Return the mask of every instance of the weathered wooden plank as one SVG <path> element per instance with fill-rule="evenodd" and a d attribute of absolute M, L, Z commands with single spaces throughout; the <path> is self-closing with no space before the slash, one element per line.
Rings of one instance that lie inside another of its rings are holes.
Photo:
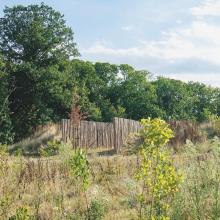
<path fill-rule="evenodd" d="M 92 148 L 96 147 L 113 148 L 118 152 L 120 151 L 120 148 L 125 142 L 130 133 L 137 132 L 142 128 L 139 122 L 133 120 L 120 118 L 114 118 L 112 123 L 96 122 L 86 121 L 82 121 L 77 125 L 73 125 L 69 119 L 63 119 L 60 124 L 60 129 L 62 137 L 62 141 L 66 142 L 70 139 L 74 147 L 83 147 Z"/>

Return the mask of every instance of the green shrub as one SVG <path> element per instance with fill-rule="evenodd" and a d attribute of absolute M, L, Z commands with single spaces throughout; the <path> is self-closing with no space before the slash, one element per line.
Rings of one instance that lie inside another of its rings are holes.
<path fill-rule="evenodd" d="M 80 149 L 78 150 L 77 150 L 69 161 L 69 164 L 71 171 L 72 176 L 74 177 L 77 182 L 78 180 L 79 185 L 81 185 L 83 190 L 85 191 L 88 188 L 89 184 L 89 178 L 90 174 L 89 163 L 87 159 L 86 153 L 82 150 Z"/>
<path fill-rule="evenodd" d="M 0 143 L 0 153 L 8 153 L 8 146 L 5 144 L 1 145 Z"/>
<path fill-rule="evenodd" d="M 107 211 L 107 207 L 106 203 L 102 200 L 98 200 L 96 199 L 92 201 L 91 202 L 91 203 L 88 210 L 88 219 L 91 220 L 99 220 L 103 219 L 103 218 L 105 215 Z"/>
<path fill-rule="evenodd" d="M 141 122 L 143 129 L 141 130 L 141 134 L 144 139 L 144 142 L 139 152 L 141 162 L 136 175 L 136 179 L 142 182 L 142 191 L 138 194 L 138 199 L 140 203 L 139 214 L 140 219 L 143 215 L 147 215 L 149 219 L 164 219 L 168 220 L 168 214 L 170 202 L 173 198 L 176 193 L 179 189 L 179 186 L 182 181 L 182 176 L 178 173 L 173 164 L 173 162 L 169 154 L 165 148 L 165 145 L 168 143 L 169 139 L 173 137 L 173 133 L 168 124 L 164 121 L 160 119 L 142 119 Z"/>
<path fill-rule="evenodd" d="M 9 220 L 30 220 L 34 218 L 29 214 L 29 210 L 25 207 L 21 207 L 16 210 L 16 214 L 10 217 L 9 216 Z"/>
<path fill-rule="evenodd" d="M 48 141 L 46 145 L 42 146 L 40 149 L 40 156 L 46 157 L 53 156 L 59 154 L 60 148 L 61 148 L 61 144 L 60 141 L 54 140 L 50 141 Z"/>
<path fill-rule="evenodd" d="M 16 149 L 13 153 L 14 156 L 21 156 L 25 154 L 23 149 L 24 148 L 20 147 Z"/>
<path fill-rule="evenodd" d="M 1 196 L 0 199 L 0 219 L 4 219 L 7 218 L 8 210 L 12 202 L 10 197 L 8 196 Z M 0 176 L 1 178 L 1 173 Z M 1 170 L 1 166 L 0 168 Z"/>

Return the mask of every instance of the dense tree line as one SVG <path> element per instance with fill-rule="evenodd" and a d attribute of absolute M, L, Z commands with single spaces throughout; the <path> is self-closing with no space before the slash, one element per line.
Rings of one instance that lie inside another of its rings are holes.
<path fill-rule="evenodd" d="M 220 89 L 208 87 L 199 83 L 185 83 L 180 81 L 164 78 L 152 80 L 150 72 L 136 70 L 127 64 L 117 65 L 106 63 L 94 63 L 78 59 L 79 53 L 75 44 L 72 30 L 66 24 L 63 15 L 43 3 L 41 5 L 17 6 L 11 8 L 5 7 L 4 16 L 0 20 L 0 137 L 0 143 L 7 143 L 19 140 L 31 134 L 38 125 L 42 125 L 52 121 L 58 121 L 69 116 L 73 104 L 79 105 L 89 120 L 104 121 L 110 121 L 114 116 L 130 118 L 137 120 L 148 117 L 159 117 L 163 119 L 188 119 L 200 121 L 204 121 L 215 115 L 220 115 Z"/>

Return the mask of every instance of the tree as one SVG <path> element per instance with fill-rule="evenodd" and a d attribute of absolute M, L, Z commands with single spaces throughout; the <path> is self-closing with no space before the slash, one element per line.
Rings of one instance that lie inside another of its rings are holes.
<path fill-rule="evenodd" d="M 113 117 L 126 117 L 125 112 L 125 108 L 123 108 L 120 102 L 120 81 L 118 77 L 119 75 L 119 66 L 113 64 L 96 62 L 94 66 L 95 66 L 96 73 L 99 78 L 99 87 L 97 91 L 96 90 L 97 95 L 92 95 L 92 97 L 95 97 L 95 101 L 101 109 L 103 121 L 111 121 Z"/>
<path fill-rule="evenodd" d="M 157 98 L 155 88 L 149 80 L 148 75 L 149 77 L 149 71 L 135 71 L 131 66 L 127 65 L 120 65 L 120 72 L 123 78 L 121 79 L 120 86 L 120 98 L 121 106 L 125 108 L 125 112 L 128 118 L 132 118 L 133 119 L 138 120 L 145 117 L 161 117 L 164 113 L 157 107 Z"/>
<path fill-rule="evenodd" d="M 116 91 L 117 93 L 118 78 L 117 80 L 118 69 L 117 65 L 113 65 L 108 63 L 97 63 L 93 64 L 93 63 L 86 61 L 78 60 L 74 60 L 71 62 L 72 66 L 72 73 L 75 77 L 77 86 L 78 87 L 79 103 L 83 111 L 88 113 L 88 119 L 98 121 L 111 121 L 113 117 L 122 116 L 124 112 L 124 109 L 118 105 Z"/>
<path fill-rule="evenodd" d="M 100 85 L 100 81 L 95 71 L 94 65 L 91 62 L 79 60 L 73 60 L 71 63 L 71 73 L 74 78 L 75 82 L 75 92 L 78 96 L 78 103 L 77 103 L 81 108 L 82 112 L 86 113 L 87 115 L 87 119 L 90 120 L 100 121 L 101 119 L 101 111 L 99 107 L 95 101 L 94 100 L 96 96 L 97 98 L 97 92 Z"/>
<path fill-rule="evenodd" d="M 69 60 L 74 57 L 79 55 L 73 40 L 73 33 L 71 29 L 66 26 L 64 18 L 61 14 L 50 7 L 42 3 L 41 5 L 35 5 L 23 6 L 19 5 L 11 8 L 6 7 L 4 11 L 4 17 L 0 19 L 0 50 L 6 63 L 7 71 L 14 80 L 15 86 L 15 90 L 10 97 L 10 109 L 13 113 L 12 117 L 17 139 L 19 139 L 30 134 L 37 125 L 47 123 L 48 121 L 57 120 L 68 115 L 71 107 L 73 86 L 73 78 L 68 71 L 69 65 Z"/>
<path fill-rule="evenodd" d="M 94 66 L 96 71 L 96 73 L 101 80 L 105 83 L 105 86 L 109 87 L 117 82 L 118 70 L 119 72 L 118 66 L 113 64 L 105 63 L 96 62 Z"/>
<path fill-rule="evenodd" d="M 29 62 L 41 67 L 56 63 L 56 62 L 62 58 L 70 58 L 79 55 L 77 50 L 73 41 L 73 33 L 71 29 L 65 25 L 65 20 L 63 19 L 63 15 L 43 3 L 40 5 L 33 5 L 25 6 L 19 5 L 11 8 L 7 7 L 4 10 L 4 17 L 0 19 L 0 48 L 5 60 L 11 61 L 17 64 L 18 63 Z"/>
<path fill-rule="evenodd" d="M 209 87 L 204 84 L 196 82 L 189 82 L 188 85 L 189 89 L 192 91 L 194 100 L 193 107 L 193 112 L 197 121 L 202 121 L 209 120 L 211 116 L 217 115 L 219 113 L 217 109 L 218 109 L 218 105 L 219 99 L 220 90 L 218 89 L 213 88 Z"/>
<path fill-rule="evenodd" d="M 10 90 L 8 86 L 8 76 L 6 72 L 5 71 L 5 65 L 0 56 L 0 144 L 7 144 L 12 142 L 13 141 L 12 124 L 10 116 L 9 105 L 9 101 L 8 99 L 10 94 Z"/>
<path fill-rule="evenodd" d="M 165 113 L 163 118 L 167 120 L 171 119 L 176 120 L 191 119 L 195 119 L 193 111 L 194 111 L 194 100 L 193 93 L 189 88 L 187 84 L 178 80 L 169 79 L 167 78 L 159 77 L 154 83 L 154 84 L 156 88 L 157 97 L 159 108 L 163 110 Z"/>

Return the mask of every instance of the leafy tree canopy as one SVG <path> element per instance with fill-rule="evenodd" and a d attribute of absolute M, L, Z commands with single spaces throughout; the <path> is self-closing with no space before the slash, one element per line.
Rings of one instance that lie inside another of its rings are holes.
<path fill-rule="evenodd" d="M 17 136 L 17 138 L 27 136 L 31 133 L 36 126 L 40 124 L 44 124 L 52 120 L 58 120 L 67 116 L 72 103 L 73 78 L 69 73 L 69 60 L 79 54 L 73 39 L 73 32 L 66 24 L 63 15 L 43 3 L 42 4 L 25 6 L 19 5 L 11 8 L 7 7 L 4 10 L 4 15 L 0 20 L 0 50 L 6 65 L 6 70 L 13 82 L 15 89 L 10 96 L 10 110 L 12 113 L 12 119 Z M 8 83 L 11 87 L 12 82 L 9 79 Z"/>
<path fill-rule="evenodd" d="M 62 58 L 67 58 L 74 57 L 79 54 L 76 48 L 76 46 L 73 40 L 73 33 L 71 28 L 67 27 L 64 20 L 63 15 L 43 3 L 40 5 L 33 5 L 25 6 L 19 5 L 11 8 L 7 7 L 4 10 L 4 17 L 0 19 L 0 48 L 3 55 L 6 60 L 16 63 L 30 62 L 42 67 L 56 62 Z"/>

